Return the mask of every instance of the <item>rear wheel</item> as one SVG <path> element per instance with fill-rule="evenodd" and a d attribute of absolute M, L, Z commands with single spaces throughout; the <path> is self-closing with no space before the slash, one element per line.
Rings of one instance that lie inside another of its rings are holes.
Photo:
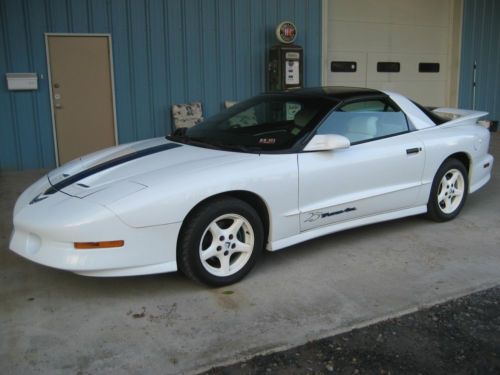
<path fill-rule="evenodd" d="M 459 161 L 455 159 L 449 159 L 443 163 L 436 174 L 433 183 L 428 203 L 428 215 L 432 220 L 440 222 L 451 220 L 457 216 L 461 210 L 467 198 L 468 186 L 468 180 L 467 171 L 464 165 Z"/>
<path fill-rule="evenodd" d="M 186 222 L 179 240 L 179 267 L 190 278 L 203 283 L 215 286 L 223 286 L 239 281 L 248 273 L 255 263 L 263 246 L 263 227 L 262 222 L 255 210 L 245 202 L 231 197 L 224 197 L 209 202 L 196 209 L 189 217 Z"/>

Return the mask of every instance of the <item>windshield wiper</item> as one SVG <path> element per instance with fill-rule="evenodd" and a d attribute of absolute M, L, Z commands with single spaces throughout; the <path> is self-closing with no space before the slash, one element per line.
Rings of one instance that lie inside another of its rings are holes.
<path fill-rule="evenodd" d="M 183 143 L 192 145 L 196 145 L 213 149 L 226 150 L 245 152 L 258 151 L 258 148 L 250 146 L 227 144 L 212 139 L 206 138 L 198 138 L 190 137 L 186 135 L 186 128 L 179 128 L 171 135 L 165 137 L 169 140 L 176 141 Z"/>
<path fill-rule="evenodd" d="M 210 142 L 205 141 L 204 139 L 191 137 L 185 135 L 185 131 L 181 134 L 177 134 L 174 132 L 175 133 L 166 137 L 166 138 L 173 141 L 177 141 L 183 143 L 191 145 L 195 145 L 205 147 L 216 149 L 217 149 L 221 146 L 219 145 L 213 144 Z"/>
<path fill-rule="evenodd" d="M 259 149 L 255 147 L 250 146 L 238 145 L 221 145 L 224 149 L 237 151 L 246 152 L 258 151 Z"/>
<path fill-rule="evenodd" d="M 213 147 L 218 149 L 235 151 L 246 152 L 257 151 L 256 147 L 240 145 L 232 144 L 228 144 L 214 140 L 205 138 L 196 138 L 195 141 L 199 141 L 209 146 L 213 146 Z"/>

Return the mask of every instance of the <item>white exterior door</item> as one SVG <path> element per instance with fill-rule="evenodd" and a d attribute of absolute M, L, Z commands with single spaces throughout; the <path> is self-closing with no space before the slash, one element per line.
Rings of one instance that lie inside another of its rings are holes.
<path fill-rule="evenodd" d="M 348 148 L 331 151 L 305 152 L 298 155 L 299 173 L 299 193 L 300 227 L 302 231 L 349 220 L 412 207 L 417 200 L 421 187 L 421 181 L 425 158 L 424 144 L 410 131 L 405 115 L 388 98 L 374 98 L 346 103 L 329 115 L 318 129 L 316 134 L 339 134 L 349 139 L 352 145 Z"/>
<path fill-rule="evenodd" d="M 412 149 L 421 149 L 423 144 L 411 133 L 401 135 L 352 146 L 347 149 L 341 150 L 303 153 L 299 155 L 299 198 L 301 231 L 339 222 L 410 207 L 416 202 L 421 186 L 421 179 L 424 163 L 424 151 L 411 153 Z"/>

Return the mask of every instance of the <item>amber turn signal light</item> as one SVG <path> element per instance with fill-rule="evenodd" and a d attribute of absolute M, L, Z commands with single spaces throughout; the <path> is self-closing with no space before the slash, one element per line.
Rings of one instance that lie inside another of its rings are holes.
<path fill-rule="evenodd" d="M 124 246 L 124 241 L 122 240 L 116 240 L 115 241 L 111 241 L 89 242 L 75 242 L 74 244 L 74 248 L 77 249 L 90 249 L 109 248 L 120 247 Z"/>

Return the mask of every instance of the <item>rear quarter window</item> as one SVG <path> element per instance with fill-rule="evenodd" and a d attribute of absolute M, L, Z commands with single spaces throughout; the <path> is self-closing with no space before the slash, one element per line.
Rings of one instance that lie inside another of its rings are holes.
<path fill-rule="evenodd" d="M 449 121 L 449 119 L 447 119 L 438 115 L 427 108 L 413 101 L 411 102 L 416 105 L 434 124 L 439 125 Z"/>

